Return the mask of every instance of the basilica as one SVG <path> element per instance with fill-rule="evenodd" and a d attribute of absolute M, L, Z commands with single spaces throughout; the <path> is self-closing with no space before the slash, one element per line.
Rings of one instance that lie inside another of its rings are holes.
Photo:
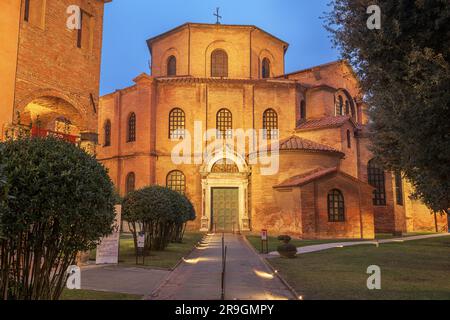
<path fill-rule="evenodd" d="M 376 232 L 402 233 L 418 231 L 443 231 L 448 229 L 446 218 L 433 214 L 421 203 L 410 198 L 411 186 L 400 173 L 384 171 L 372 158 L 366 127 L 368 119 L 356 76 L 347 61 L 337 61 L 290 73 L 285 73 L 285 57 L 289 44 L 266 31 L 251 25 L 236 25 L 187 23 L 147 40 L 151 56 L 151 73 L 137 75 L 132 86 L 115 91 L 100 98 L 98 114 L 98 134 L 97 158 L 104 164 L 121 195 L 149 185 L 163 185 L 186 195 L 195 205 L 197 219 L 188 227 L 199 231 L 256 232 L 266 229 L 273 234 L 290 233 L 305 238 L 373 238 Z M 182 155 L 193 161 L 177 161 L 173 151 L 182 143 L 192 144 L 191 153 Z M 251 132 L 244 140 L 245 151 L 235 149 L 238 132 Z M 205 139 L 192 139 L 196 131 Z M 223 147 L 208 148 L 213 142 Z M 196 150 L 205 155 L 200 158 Z M 211 131 L 214 138 L 208 138 Z"/>

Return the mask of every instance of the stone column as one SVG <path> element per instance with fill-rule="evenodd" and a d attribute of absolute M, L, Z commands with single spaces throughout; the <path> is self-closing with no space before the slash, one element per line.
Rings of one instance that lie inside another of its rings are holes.
<path fill-rule="evenodd" d="M 202 212 L 201 223 L 201 227 L 200 231 L 202 232 L 206 232 L 210 231 L 209 228 L 209 220 L 207 216 L 206 215 L 206 202 L 205 204 L 206 198 L 206 191 L 207 187 L 205 182 L 203 180 L 202 183 Z"/>
<path fill-rule="evenodd" d="M 242 219 L 242 231 L 250 231 L 250 222 L 249 215 L 248 196 L 248 183 L 245 183 L 244 186 L 244 215 Z"/>

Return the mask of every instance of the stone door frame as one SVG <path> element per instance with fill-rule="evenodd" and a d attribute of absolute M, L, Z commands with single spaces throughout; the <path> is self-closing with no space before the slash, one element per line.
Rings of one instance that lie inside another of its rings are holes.
<path fill-rule="evenodd" d="M 248 189 L 250 169 L 244 159 L 230 150 L 226 150 L 223 152 L 219 152 L 211 157 L 200 170 L 202 178 L 202 205 L 201 232 L 208 232 L 213 231 L 211 226 L 212 194 L 212 188 L 237 188 L 239 191 L 239 199 L 238 230 L 235 231 L 250 231 L 250 221 L 248 209 Z M 225 159 L 233 161 L 239 169 L 239 173 L 215 173 L 211 172 L 213 167 L 216 162 L 223 159 Z"/>
<path fill-rule="evenodd" d="M 202 213 L 201 227 L 200 231 L 205 232 L 213 231 L 212 221 L 211 217 L 212 213 L 212 190 L 215 188 L 234 188 L 238 189 L 239 210 L 238 215 L 238 220 L 237 231 L 249 231 L 248 201 L 248 177 L 243 174 L 215 174 L 211 173 L 206 178 L 202 180 L 203 208 Z"/>

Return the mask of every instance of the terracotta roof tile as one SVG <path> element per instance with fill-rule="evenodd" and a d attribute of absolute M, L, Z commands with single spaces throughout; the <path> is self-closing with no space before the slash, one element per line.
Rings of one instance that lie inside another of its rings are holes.
<path fill-rule="evenodd" d="M 293 135 L 293 136 L 279 141 L 278 150 L 281 151 L 298 151 L 321 152 L 326 152 L 339 154 L 342 158 L 345 154 L 338 150 L 326 145 L 322 144 Z M 273 145 L 269 145 L 266 147 L 266 151 L 271 151 Z M 248 155 L 255 156 L 258 152 L 254 152 Z M 261 147 L 259 151 L 264 151 Z"/>
<path fill-rule="evenodd" d="M 346 121 L 349 121 L 354 124 L 353 121 L 349 115 L 345 115 L 343 116 L 334 116 L 326 117 L 318 119 L 313 119 L 302 122 L 300 122 L 297 126 L 296 131 L 302 131 L 315 130 L 325 128 L 341 127 Z"/>
<path fill-rule="evenodd" d="M 282 182 L 281 184 L 274 186 L 274 188 L 286 188 L 297 187 L 302 186 L 320 178 L 324 177 L 330 174 L 337 173 L 339 168 L 335 167 L 332 167 L 330 168 L 318 168 L 303 174 L 292 177 Z"/>
<path fill-rule="evenodd" d="M 294 135 L 290 137 L 279 142 L 279 150 L 300 150 L 315 151 L 332 152 L 341 153 L 341 152 L 329 146 L 317 143 L 313 141 L 309 140 Z"/>

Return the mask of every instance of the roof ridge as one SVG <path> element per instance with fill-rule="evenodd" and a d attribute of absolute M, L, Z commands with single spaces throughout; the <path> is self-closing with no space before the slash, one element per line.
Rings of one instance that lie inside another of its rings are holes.
<path fill-rule="evenodd" d="M 303 178 L 312 174 L 314 174 L 318 172 L 323 171 L 330 169 L 335 169 L 338 167 L 324 167 L 320 166 L 316 168 L 305 172 L 297 175 L 295 175 L 288 179 Z"/>
<path fill-rule="evenodd" d="M 285 52 L 289 46 L 289 43 L 276 36 L 265 30 L 255 25 L 232 24 L 226 24 L 206 23 L 184 22 L 186 23 L 181 24 L 146 40 L 150 53 L 152 50 L 152 43 L 156 40 L 160 38 L 165 37 L 174 32 L 185 27 L 194 26 L 200 26 L 223 27 L 239 27 L 252 28 L 260 31 L 266 34 L 270 37 L 284 44 L 285 46 Z"/>
<path fill-rule="evenodd" d="M 288 188 L 301 186 L 334 173 L 339 173 L 340 171 L 336 165 L 335 167 L 330 167 L 322 168 L 324 167 L 319 167 L 315 169 L 296 176 L 293 176 L 285 180 L 272 188 Z"/>
<path fill-rule="evenodd" d="M 316 69 L 322 68 L 336 64 L 344 63 L 345 64 L 350 65 L 346 59 L 338 59 L 336 60 L 335 60 L 327 62 L 312 66 L 302 69 L 290 72 L 280 76 L 281 77 L 286 77 L 288 76 L 297 74 L 302 73 Z"/>

